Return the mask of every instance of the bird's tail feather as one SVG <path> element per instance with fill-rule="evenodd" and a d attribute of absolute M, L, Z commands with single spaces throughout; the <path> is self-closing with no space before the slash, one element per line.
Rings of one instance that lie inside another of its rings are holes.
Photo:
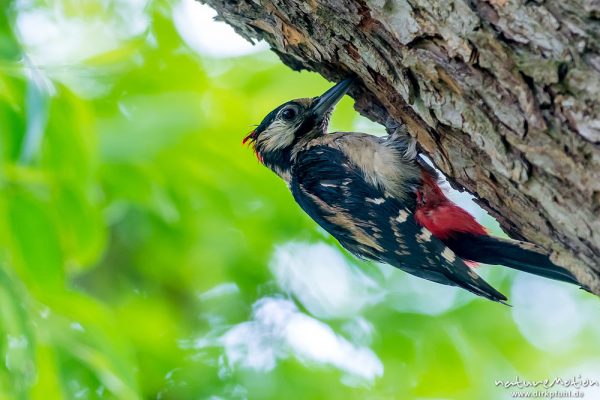
<path fill-rule="evenodd" d="M 531 243 L 516 240 L 499 238 L 486 235 L 477 235 L 466 233 L 457 233 L 445 241 L 447 246 L 453 250 L 458 256 L 464 259 L 489 264 L 498 264 L 529 273 L 552 279 L 580 285 L 574 276 L 567 270 L 554 264 L 550 259 L 548 254 L 543 248 Z"/>

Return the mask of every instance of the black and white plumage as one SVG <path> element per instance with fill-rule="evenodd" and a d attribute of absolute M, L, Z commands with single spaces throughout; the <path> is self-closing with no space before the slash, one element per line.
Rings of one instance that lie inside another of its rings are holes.
<path fill-rule="evenodd" d="M 327 133 L 328 120 L 333 107 L 346 92 L 352 81 L 346 79 L 319 97 L 293 100 L 278 107 L 266 116 L 261 123 L 244 141 L 251 141 L 259 160 L 286 181 L 296 201 L 307 214 L 339 241 L 342 246 L 358 257 L 387 263 L 416 276 L 447 285 L 459 286 L 473 293 L 503 303 L 507 298 L 483 280 L 464 260 L 477 261 L 482 258 L 489 262 L 502 263 L 505 251 L 518 249 L 519 258 L 537 254 L 543 265 L 532 268 L 513 260 L 511 267 L 574 283 L 577 282 L 569 272 L 551 263 L 547 255 L 534 245 L 515 241 L 486 241 L 498 255 L 491 257 L 469 250 L 460 238 L 474 234 L 488 237 L 471 216 L 445 198 L 435 183 L 435 176 L 418 158 L 414 140 L 400 131 L 383 138 L 361 133 Z M 454 247 L 469 255 L 463 260 L 450 247 Z M 441 215 L 437 210 L 449 210 Z"/>
<path fill-rule="evenodd" d="M 410 210 L 415 207 L 416 199 L 413 194 L 400 199 L 385 193 L 385 188 L 379 188 L 367 182 L 364 175 L 341 150 L 330 144 L 313 146 L 298 153 L 292 172 L 290 188 L 295 199 L 305 212 L 334 237 L 348 250 L 359 257 L 387 263 L 419 277 L 447 285 L 456 285 L 493 300 L 506 300 L 504 296 L 489 285 L 438 239 L 425 228 L 417 225 Z M 336 139 L 349 142 L 346 146 L 355 146 L 352 134 L 340 134 Z"/>

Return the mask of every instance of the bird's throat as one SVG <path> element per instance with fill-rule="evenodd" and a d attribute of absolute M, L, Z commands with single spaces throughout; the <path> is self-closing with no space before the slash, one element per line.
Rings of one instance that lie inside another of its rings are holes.
<path fill-rule="evenodd" d="M 270 169 L 287 182 L 289 182 L 291 178 L 291 168 L 292 164 L 291 155 L 291 151 L 287 149 L 272 151 L 261 152 L 260 150 L 255 149 L 256 156 L 261 163 Z"/>

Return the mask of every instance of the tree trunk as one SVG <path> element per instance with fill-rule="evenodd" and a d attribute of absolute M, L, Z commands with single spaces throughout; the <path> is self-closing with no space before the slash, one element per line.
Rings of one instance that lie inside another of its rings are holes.
<path fill-rule="evenodd" d="M 490 212 L 510 236 L 538 243 L 551 251 L 553 260 L 573 272 L 580 282 L 600 295 L 600 0 L 365 0 L 249 0 L 235 1 L 201 0 L 215 8 L 221 18 L 247 39 L 265 39 L 288 67 L 316 71 L 332 81 L 355 75 L 359 78 L 351 93 L 359 112 L 378 122 L 398 121 L 404 123 L 436 165 L 457 189 L 465 188 L 476 196 L 480 205 Z"/>

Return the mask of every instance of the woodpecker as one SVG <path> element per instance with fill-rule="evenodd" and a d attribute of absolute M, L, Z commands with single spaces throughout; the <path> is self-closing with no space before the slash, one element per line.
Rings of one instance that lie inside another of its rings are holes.
<path fill-rule="evenodd" d="M 286 182 L 295 200 L 306 213 L 350 252 L 360 258 L 386 263 L 419 277 L 443 284 L 461 287 L 477 295 L 505 304 L 508 299 L 479 276 L 472 267 L 478 263 L 497 264 L 549 278 L 576 284 L 577 280 L 569 271 L 552 263 L 547 252 L 539 246 L 522 241 L 493 237 L 466 211 L 448 199 L 440 186 L 436 171 L 426 163 L 417 150 L 416 142 L 402 125 L 383 138 L 363 133 L 345 132 L 328 133 L 327 129 L 332 110 L 349 89 L 353 80 L 345 79 L 319 97 L 290 100 L 271 111 L 242 142 L 251 145 L 259 161 L 274 172 Z"/>

